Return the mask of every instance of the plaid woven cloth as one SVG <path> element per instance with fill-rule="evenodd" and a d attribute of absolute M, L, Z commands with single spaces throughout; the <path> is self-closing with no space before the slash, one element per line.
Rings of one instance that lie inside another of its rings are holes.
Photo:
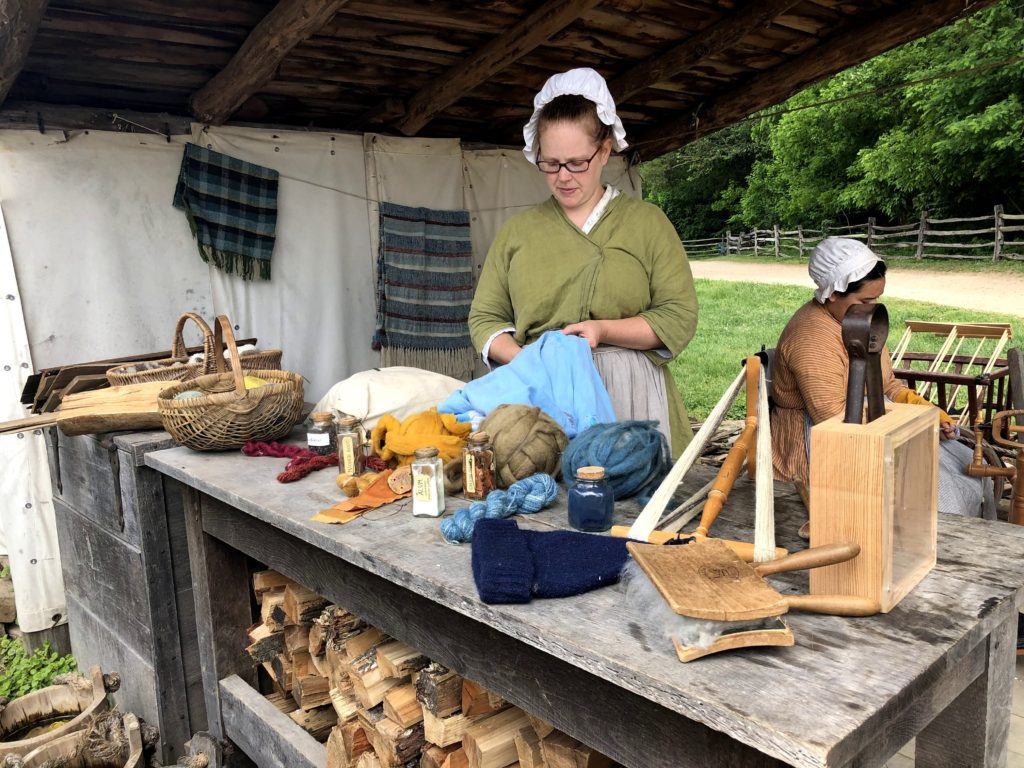
<path fill-rule="evenodd" d="M 278 172 L 189 142 L 185 148 L 173 202 L 174 206 L 185 211 L 202 259 L 229 273 L 236 273 L 245 279 L 252 279 L 258 269 L 260 279 L 269 280 L 271 275 L 271 256 L 274 248 L 277 214 Z"/>
<path fill-rule="evenodd" d="M 474 290 L 469 211 L 445 211 L 380 203 L 380 244 L 377 268 L 377 324 L 372 347 L 381 351 L 384 365 L 412 365 L 464 379 L 471 377 L 474 357 L 467 321 Z"/>

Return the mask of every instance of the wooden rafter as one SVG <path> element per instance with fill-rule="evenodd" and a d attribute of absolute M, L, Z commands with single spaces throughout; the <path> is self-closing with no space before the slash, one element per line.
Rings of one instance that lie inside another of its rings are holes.
<path fill-rule="evenodd" d="M 869 59 L 903 43 L 924 35 L 993 3 L 995 0 L 912 0 L 900 4 L 895 12 L 849 29 L 791 60 L 759 75 L 699 108 L 642 133 L 630 144 L 646 158 L 656 157 L 772 105 L 779 103 L 806 86 Z"/>
<path fill-rule="evenodd" d="M 558 0 L 540 4 L 539 8 L 493 39 L 465 60 L 437 78 L 409 99 L 403 118 L 395 126 L 405 135 L 414 135 L 441 111 L 492 76 L 545 42 L 590 9 L 597 5 L 600 0 Z"/>
<path fill-rule="evenodd" d="M 1 106 L 22 69 L 48 4 L 48 0 L 0 0 L 0 104 Z"/>
<path fill-rule="evenodd" d="M 222 124 L 250 97 L 272 79 L 280 63 L 294 47 L 321 29 L 348 0 L 280 0 L 265 18 L 256 26 L 238 51 L 224 68 L 191 97 L 190 106 L 193 113 L 199 120 L 213 124 Z"/>
<path fill-rule="evenodd" d="M 708 56 L 722 51 L 737 43 L 750 33 L 767 25 L 773 19 L 797 4 L 800 0 L 770 0 L 761 3 L 755 0 L 744 5 L 738 10 L 713 23 L 680 44 L 663 53 L 654 56 L 636 65 L 622 75 L 609 82 L 610 91 L 617 101 L 622 101 L 654 84 L 671 78 L 693 67 Z"/>

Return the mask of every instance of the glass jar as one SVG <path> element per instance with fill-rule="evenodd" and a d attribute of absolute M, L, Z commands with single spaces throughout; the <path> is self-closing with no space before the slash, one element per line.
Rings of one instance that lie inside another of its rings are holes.
<path fill-rule="evenodd" d="M 332 455 L 336 450 L 336 441 L 334 415 L 330 412 L 315 412 L 311 414 L 312 426 L 307 430 L 306 439 L 308 449 L 320 455 Z"/>
<path fill-rule="evenodd" d="M 415 450 L 415 458 L 411 465 L 413 502 L 412 515 L 422 517 L 439 517 L 445 509 L 443 462 L 436 447 L 427 447 Z"/>
<path fill-rule="evenodd" d="M 336 435 L 339 464 L 339 473 L 355 476 L 362 474 L 365 470 L 365 457 L 362 449 L 363 431 L 356 416 L 344 416 L 338 424 Z"/>
<path fill-rule="evenodd" d="M 463 485 L 464 495 L 468 498 L 477 500 L 484 499 L 490 491 L 494 489 L 495 468 L 494 455 L 490 445 L 489 436 L 486 432 L 474 432 L 468 438 L 467 444 L 463 451 Z"/>
<path fill-rule="evenodd" d="M 568 517 L 570 525 L 577 530 L 589 532 L 602 532 L 611 529 L 614 506 L 614 496 L 605 479 L 605 469 L 596 465 L 577 468 L 575 482 L 568 494 Z"/>

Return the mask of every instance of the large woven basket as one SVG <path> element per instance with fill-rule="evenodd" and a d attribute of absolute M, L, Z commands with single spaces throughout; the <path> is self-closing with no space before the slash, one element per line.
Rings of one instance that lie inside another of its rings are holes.
<path fill-rule="evenodd" d="M 268 441 L 286 437 L 301 417 L 304 392 L 302 377 L 296 373 L 271 369 L 243 370 L 230 324 L 225 316 L 218 316 L 215 325 L 215 349 L 221 349 L 222 335 L 227 342 L 233 369 L 227 373 L 223 355 L 216 355 L 217 373 L 201 376 L 191 381 L 171 386 L 158 395 L 158 406 L 164 427 L 178 443 L 198 451 L 236 449 L 251 440 Z M 244 381 L 246 373 L 264 379 L 269 384 L 246 390 Z M 187 399 L 176 400 L 174 396 L 189 390 L 202 393 Z"/>
<path fill-rule="evenodd" d="M 206 362 L 212 360 L 214 345 L 214 334 L 202 317 L 190 312 L 185 312 L 179 318 L 176 324 L 171 350 L 171 357 L 154 361 L 122 365 L 109 369 L 106 374 L 108 382 L 113 386 L 162 381 L 189 381 L 205 373 L 213 373 L 213 365 Z M 183 337 L 184 324 L 191 319 L 203 333 L 204 363 L 190 363 Z"/>

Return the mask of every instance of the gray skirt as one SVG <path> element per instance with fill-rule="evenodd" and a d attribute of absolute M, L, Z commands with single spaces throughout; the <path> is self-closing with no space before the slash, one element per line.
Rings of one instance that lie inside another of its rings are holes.
<path fill-rule="evenodd" d="M 664 372 L 640 351 L 610 346 L 599 346 L 593 353 L 594 364 L 609 394 L 614 411 L 618 420 L 652 420 L 658 422 L 658 428 L 671 446 L 670 422 Z"/>

